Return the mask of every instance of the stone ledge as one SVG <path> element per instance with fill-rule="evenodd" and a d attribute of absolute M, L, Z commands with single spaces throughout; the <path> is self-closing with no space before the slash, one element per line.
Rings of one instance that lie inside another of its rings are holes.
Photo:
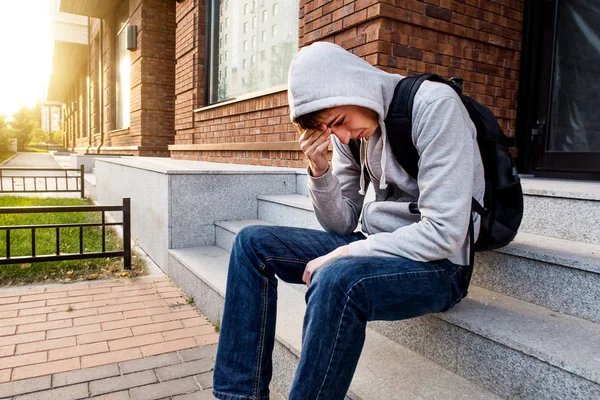
<path fill-rule="evenodd" d="M 528 233 L 519 233 L 514 240 L 508 246 L 494 251 L 498 252 L 550 263 L 600 274 L 600 245 L 591 244 L 562 239 Z"/>
<path fill-rule="evenodd" d="M 241 164 L 220 163 L 199 161 L 181 160 L 157 157 L 120 157 L 118 158 L 97 158 L 96 161 L 125 166 L 164 174 L 175 175 L 212 175 L 235 174 L 250 174 L 254 175 L 261 174 L 293 174 L 306 175 L 306 169 L 265 166 L 261 166 Z"/>
<path fill-rule="evenodd" d="M 302 209 L 308 211 L 313 212 L 312 202 L 310 198 L 306 196 L 298 194 L 291 194 L 287 195 L 258 195 L 256 199 L 265 201 Z"/>
<path fill-rule="evenodd" d="M 585 200 L 595 200 L 600 201 L 600 182 L 596 181 L 582 181 L 559 179 L 521 177 L 521 182 L 524 194 L 528 195 L 550 197 L 555 197 Z"/>
<path fill-rule="evenodd" d="M 477 287 L 470 287 L 470 295 L 454 308 L 447 312 L 435 315 L 441 319 L 513 349 L 534 357 L 556 367 L 600 384 L 600 324 L 552 311 L 546 308 Z"/>

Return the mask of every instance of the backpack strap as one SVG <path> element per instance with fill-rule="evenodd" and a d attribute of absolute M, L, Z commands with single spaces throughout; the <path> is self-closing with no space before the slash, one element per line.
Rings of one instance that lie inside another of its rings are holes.
<path fill-rule="evenodd" d="M 395 89 L 393 98 L 384 121 L 386 126 L 388 140 L 396 160 L 399 164 L 410 176 L 416 180 L 418 175 L 418 166 L 419 154 L 412 141 L 412 113 L 414 98 L 422 83 L 426 80 L 430 80 L 448 84 L 456 90 L 455 86 L 450 83 L 438 75 L 432 74 L 424 74 L 411 77 L 407 77 L 400 80 Z M 360 165 L 360 140 L 352 139 L 349 143 L 349 147 L 354 157 Z"/>
<path fill-rule="evenodd" d="M 414 98 L 422 83 L 427 80 L 448 84 L 450 83 L 438 75 L 432 74 L 425 74 L 403 78 L 397 85 L 385 119 L 388 139 L 396 160 L 405 171 L 413 178 L 417 180 L 419 155 L 417 150 L 412 141 L 412 114 Z"/>

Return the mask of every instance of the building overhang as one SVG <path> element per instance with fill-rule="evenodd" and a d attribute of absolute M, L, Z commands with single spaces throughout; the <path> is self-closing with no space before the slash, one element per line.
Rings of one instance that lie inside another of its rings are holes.
<path fill-rule="evenodd" d="M 87 62 L 88 56 L 88 45 L 69 42 L 54 41 L 54 51 L 52 63 L 52 71 L 50 77 L 47 94 L 47 101 L 53 101 L 66 102 L 66 97 L 73 85 L 77 82 L 81 68 Z"/>
<path fill-rule="evenodd" d="M 109 12 L 113 10 L 120 0 L 61 0 L 60 2 L 59 11 L 61 12 L 97 18 L 102 18 Z"/>

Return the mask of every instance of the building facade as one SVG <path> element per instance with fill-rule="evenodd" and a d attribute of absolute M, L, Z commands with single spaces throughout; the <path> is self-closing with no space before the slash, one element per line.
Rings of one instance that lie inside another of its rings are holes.
<path fill-rule="evenodd" d="M 267 73 L 278 68 L 281 63 L 286 70 L 297 48 L 293 36 L 289 42 L 289 52 L 285 47 L 289 31 L 297 30 L 297 45 L 301 47 L 317 41 L 329 41 L 338 44 L 383 70 L 404 75 L 436 73 L 446 77 L 459 76 L 465 80 L 464 91 L 492 109 L 507 134 L 515 135 L 523 18 L 523 1 L 507 0 L 503 2 L 412 1 L 392 2 L 387 1 L 301 0 L 299 4 L 289 0 L 216 0 L 208 6 L 197 0 L 186 0 L 177 4 L 176 138 L 170 149 L 172 158 L 299 167 L 306 165 L 297 142 L 297 129 L 290 123 L 285 80 L 268 81 Z M 222 95 L 221 88 L 239 87 L 233 71 L 244 76 L 258 75 L 260 84 L 256 88 L 240 85 L 243 91 L 234 89 Z M 276 33 L 280 42 L 271 46 L 271 53 L 264 52 L 261 39 L 284 26 L 288 31 Z M 234 3 L 239 19 L 227 13 Z M 284 43 L 284 50 L 278 53 L 272 50 L 280 43 Z M 255 30 L 245 35 L 245 23 Z M 297 11 L 273 13 L 274 8 Z M 260 61 L 256 68 L 251 68 L 253 58 Z M 205 29 L 205 21 L 211 21 L 211 29 Z"/>
<path fill-rule="evenodd" d="M 515 151 L 521 172 L 544 176 L 600 180 L 600 125 L 594 109 L 599 105 L 597 69 L 592 68 L 600 59 L 596 36 L 600 33 L 600 6 L 585 0 L 563 0 L 547 2 L 525 2 L 521 0 L 405 0 L 298 0 L 231 0 L 184 0 L 177 3 L 175 110 L 175 143 L 170 148 L 171 158 L 281 166 L 304 167 L 305 161 L 296 142 L 298 135 L 289 118 L 285 81 L 277 74 L 288 66 L 296 46 L 301 47 L 317 41 L 335 42 L 384 71 L 406 75 L 436 73 L 444 77 L 458 76 L 464 79 L 464 93 L 491 108 L 507 135 L 516 137 L 518 145 Z M 297 28 L 297 37 L 289 34 Z"/>
<path fill-rule="evenodd" d="M 168 145 L 174 141 L 175 3 L 156 0 L 129 0 L 91 1 L 55 0 L 54 25 L 54 34 L 73 34 L 74 26 L 61 23 L 66 20 L 78 20 L 77 28 L 85 28 L 85 49 L 79 51 L 77 66 L 72 63 L 74 51 L 70 48 L 64 51 L 60 51 L 60 43 L 56 37 L 52 72 L 47 99 L 63 102 L 63 129 L 65 133 L 65 147 L 77 152 L 131 154 L 141 156 L 168 156 Z"/>
<path fill-rule="evenodd" d="M 307 165 L 297 143 L 297 129 L 290 123 L 287 99 L 287 69 L 297 49 L 319 40 L 337 43 L 380 69 L 405 76 L 432 72 L 448 78 L 454 76 L 464 78 L 464 92 L 492 109 L 507 135 L 516 137 L 515 153 L 521 173 L 560 178 L 600 179 L 600 121 L 595 110 L 598 106 L 598 70 L 594 67 L 600 60 L 600 46 L 596 43 L 600 32 L 600 6 L 586 0 L 558 0 L 547 2 L 527 2 L 520 0 L 175 0 L 56 0 L 57 11 L 54 66 L 48 99 L 62 102 L 66 146 L 75 151 L 161 156 L 180 159 L 298 167 Z M 67 21 L 63 11 L 80 20 Z M 135 36 L 128 45 L 127 31 Z"/>

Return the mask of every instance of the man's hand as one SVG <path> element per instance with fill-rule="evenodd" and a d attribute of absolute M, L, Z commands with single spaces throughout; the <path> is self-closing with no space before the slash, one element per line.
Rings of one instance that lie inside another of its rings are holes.
<path fill-rule="evenodd" d="M 345 245 L 340 247 L 333 251 L 323 256 L 317 258 L 311 261 L 306 265 L 304 273 L 302 278 L 308 287 L 310 284 L 312 274 L 317 268 L 321 267 L 324 263 L 333 258 L 350 255 L 349 246 Z"/>
<path fill-rule="evenodd" d="M 330 142 L 331 129 L 327 125 L 323 124 L 316 130 L 305 130 L 300 137 L 298 141 L 300 144 L 301 149 L 306 155 L 309 161 L 311 173 L 315 177 L 319 177 L 326 173 L 329 167 L 327 155 Z"/>

